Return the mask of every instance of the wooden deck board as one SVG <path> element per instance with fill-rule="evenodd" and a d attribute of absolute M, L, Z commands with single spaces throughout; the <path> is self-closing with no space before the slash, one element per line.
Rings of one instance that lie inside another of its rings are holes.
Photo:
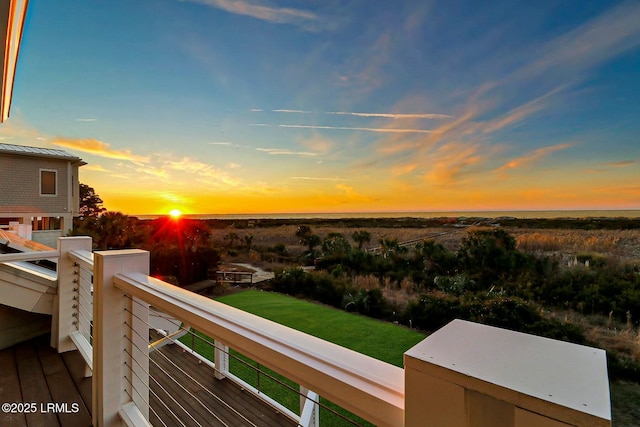
<path fill-rule="evenodd" d="M 154 360 L 189 390 L 196 389 L 195 395 L 222 421 L 217 421 L 208 411 L 195 401 L 191 401 L 192 414 L 201 425 L 222 425 L 241 426 L 245 425 L 274 426 L 295 426 L 296 423 L 247 391 L 243 390 L 230 380 L 215 380 L 213 369 L 205 364 L 199 364 L 196 358 L 184 352 L 177 346 L 170 345 L 159 350 L 188 374 L 199 382 L 202 386 L 198 385 L 191 379 L 174 367 L 161 355 L 151 355 Z M 152 365 L 151 373 L 165 388 L 173 393 L 181 392 L 185 394 L 184 390 L 176 386 L 175 382 L 158 370 L 159 375 L 154 374 Z M 242 420 L 232 408 L 237 408 L 249 421 Z M 221 403 L 219 399 L 214 397 L 202 387 L 223 398 L 226 403 Z M 190 425 L 198 425 L 189 420 Z"/>
<path fill-rule="evenodd" d="M 8 348 L 0 351 L 0 403 L 5 403 L 22 402 L 21 390 L 13 348 Z M 26 426 L 26 421 L 25 416 L 21 413 L 7 413 L 0 411 L 0 425 L 8 427 L 21 427 Z"/>
<path fill-rule="evenodd" d="M 149 400 L 151 406 L 150 419 L 153 426 L 179 426 L 183 423 L 188 426 L 281 426 L 295 426 L 296 423 L 250 393 L 243 390 L 230 380 L 215 380 L 213 368 L 205 364 L 199 364 L 195 358 L 175 345 L 169 345 L 151 354 L 150 371 L 166 391 L 153 381 L 150 381 L 151 389 L 158 397 L 150 393 Z M 77 351 L 59 354 L 48 345 L 48 337 L 44 336 L 4 350 L 0 350 L 0 402 L 10 402 L 65 403 L 70 410 L 75 402 L 81 407 L 79 413 L 41 413 L 33 417 L 26 417 L 22 414 L 0 414 L 0 426 L 5 427 L 67 426 L 80 427 L 91 425 L 90 407 L 91 403 L 91 377 L 84 379 L 84 361 Z M 196 401 L 176 383 L 174 378 L 202 402 Z M 246 421 L 237 415 L 236 410 L 241 413 L 250 421 Z M 184 372 L 178 369 L 162 355 L 166 356 Z M 169 376 L 161 372 L 159 366 L 168 372 Z M 165 408 L 159 399 L 163 401 L 170 409 Z M 207 390 L 213 392 L 217 397 L 213 397 Z M 171 413 L 178 415 L 178 421 Z M 228 403 L 220 403 L 222 398 Z M 197 380 L 198 384 L 186 374 Z M 177 401 L 172 401 L 169 394 Z M 187 412 L 196 420 L 192 420 Z"/>
<path fill-rule="evenodd" d="M 17 367 L 21 385 L 22 396 L 29 396 L 29 402 L 36 402 L 38 406 L 43 402 L 53 402 L 48 389 L 46 380 L 41 368 L 39 360 L 35 351 L 33 351 L 32 356 L 27 358 L 22 358 L 17 360 Z M 50 412 L 43 412 L 39 406 L 34 413 L 25 414 L 27 425 L 35 427 L 47 427 L 59 425 L 56 415 Z"/>
<path fill-rule="evenodd" d="M 74 379 L 70 370 L 63 360 L 63 355 L 58 353 L 46 341 L 36 341 L 35 348 L 41 361 L 51 396 L 51 402 L 61 404 L 66 403 L 66 407 L 60 411 L 56 410 L 58 418 L 62 427 L 69 426 L 91 426 L 91 416 L 87 405 L 83 399 L 77 387 L 77 383 Z M 77 404 L 77 411 L 72 405 Z"/>
<path fill-rule="evenodd" d="M 80 394 L 83 403 L 87 409 L 88 413 L 91 414 L 90 404 L 91 405 L 92 388 L 91 377 L 85 377 L 85 368 L 86 364 L 81 354 L 77 351 L 72 351 L 70 352 L 66 352 L 61 354 L 64 362 L 67 367 L 72 378 Z"/>

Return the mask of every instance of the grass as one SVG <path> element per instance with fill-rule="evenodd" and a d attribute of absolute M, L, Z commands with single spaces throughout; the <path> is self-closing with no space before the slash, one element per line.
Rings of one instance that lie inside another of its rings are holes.
<path fill-rule="evenodd" d="M 403 367 L 403 353 L 426 337 L 425 335 L 391 323 L 376 320 L 318 304 L 275 293 L 248 290 L 243 292 L 225 296 L 217 299 L 221 302 L 306 333 L 397 366 Z"/>
<path fill-rule="evenodd" d="M 612 407 L 613 423 L 613 427 L 637 427 L 640 420 L 640 384 L 623 381 L 616 381 L 611 384 Z"/>

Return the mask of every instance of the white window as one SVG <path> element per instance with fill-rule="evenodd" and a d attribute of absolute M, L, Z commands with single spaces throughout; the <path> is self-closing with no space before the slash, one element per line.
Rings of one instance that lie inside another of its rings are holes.
<path fill-rule="evenodd" d="M 40 196 L 57 196 L 57 170 L 41 169 L 40 172 Z"/>

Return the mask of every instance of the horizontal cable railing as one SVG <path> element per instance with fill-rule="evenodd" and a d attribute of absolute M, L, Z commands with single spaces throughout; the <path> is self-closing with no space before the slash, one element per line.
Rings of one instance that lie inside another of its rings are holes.
<path fill-rule="evenodd" d="M 179 321 L 192 326 L 215 340 L 208 343 L 213 352 L 230 358 L 228 371 L 220 371 L 223 376 L 243 382 L 257 394 L 265 394 L 261 391 L 267 383 L 287 384 L 303 408 L 310 390 L 365 419 L 379 425 L 402 425 L 404 397 L 404 381 L 402 369 L 236 309 L 189 292 L 143 274 L 118 274 L 114 279 L 114 285 L 125 293 L 153 306 Z M 239 376 L 234 374 L 236 366 L 251 366 L 255 373 L 254 385 Z M 269 369 L 293 381 L 291 386 L 274 375 Z M 220 342 L 234 349 L 224 351 L 216 347 L 216 342 Z M 203 338 L 190 331 L 193 341 Z M 295 413 L 296 419 L 300 421 L 300 413 Z M 300 385 L 305 390 L 301 398 Z M 244 356 L 235 356 L 234 350 Z"/>
<path fill-rule="evenodd" d="M 92 347 L 93 335 L 93 254 L 87 251 L 70 251 L 68 255 L 73 262 L 73 303 L 72 307 L 74 319 L 73 324 L 76 328 L 68 334 L 87 364 L 90 371 L 93 367 L 93 352 Z"/>
<path fill-rule="evenodd" d="M 175 396 L 186 396 L 192 406 L 198 406 L 197 412 L 205 413 L 210 423 L 214 420 L 219 424 L 224 426 L 237 424 L 233 422 L 226 421 L 212 409 L 211 400 L 223 406 L 234 415 L 235 419 L 241 419 L 243 425 L 258 426 L 240 412 L 227 403 L 206 385 L 203 379 L 189 373 L 186 368 L 181 366 L 182 360 L 175 361 L 160 347 L 150 345 L 148 350 L 153 350 L 148 357 L 150 388 L 155 405 L 151 404 L 150 408 L 153 412 L 154 406 L 161 406 L 167 410 L 174 421 L 183 424 L 183 418 L 176 411 L 183 413 L 194 425 L 202 425 L 191 412 L 185 410 L 184 399 Z M 149 329 L 153 330 L 153 325 L 131 312 L 132 317 L 146 324 Z M 125 322 L 132 334 L 142 337 Z M 176 386 L 181 393 L 172 395 L 169 390 L 175 390 Z M 132 340 L 128 340 L 132 346 L 136 345 Z M 133 304 L 142 304 L 132 299 Z M 164 385 L 168 380 L 169 386 Z M 180 330 L 188 332 L 185 328 Z M 126 351 L 128 356 L 133 356 Z M 134 363 L 140 362 L 134 359 Z M 134 392 L 138 393 L 134 386 Z M 160 396 L 166 396 L 165 400 Z"/>

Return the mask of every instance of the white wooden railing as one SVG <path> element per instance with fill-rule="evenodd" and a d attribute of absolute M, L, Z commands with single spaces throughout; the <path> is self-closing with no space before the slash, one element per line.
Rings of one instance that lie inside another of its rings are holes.
<path fill-rule="evenodd" d="M 149 306 L 215 339 L 216 378 L 232 377 L 228 365 L 229 347 L 299 384 L 301 389 L 299 424 L 305 426 L 318 425 L 318 396 L 322 396 L 370 422 L 380 426 L 435 427 L 488 426 L 511 427 L 610 426 L 610 406 L 605 354 L 600 350 L 460 321 L 454 322 L 426 339 L 405 354 L 405 369 L 396 367 L 206 298 L 148 276 L 150 253 L 139 250 L 107 251 L 90 254 L 91 241 L 86 238 L 62 238 L 59 245 L 59 288 L 54 315 L 55 346 L 61 351 L 78 348 L 91 368 L 93 376 L 92 413 L 95 426 L 149 425 Z M 90 271 L 93 275 L 92 320 L 87 315 L 88 327 L 79 319 L 91 303 L 83 299 L 90 293 Z"/>

